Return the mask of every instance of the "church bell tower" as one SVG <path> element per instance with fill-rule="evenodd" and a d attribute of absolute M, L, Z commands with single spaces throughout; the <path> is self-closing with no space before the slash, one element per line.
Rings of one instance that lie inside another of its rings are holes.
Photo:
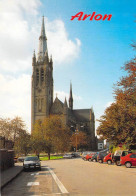
<path fill-rule="evenodd" d="M 35 121 L 39 119 L 43 120 L 44 118 L 49 116 L 51 107 L 53 103 L 53 64 L 52 57 L 50 58 L 48 57 L 47 40 L 46 33 L 45 35 L 44 16 L 42 19 L 41 33 L 39 39 L 39 48 L 37 56 L 37 58 L 36 59 L 35 50 L 34 52 L 32 60 L 32 68 L 33 66 L 32 77 L 31 96 L 31 132 L 32 132 Z"/>

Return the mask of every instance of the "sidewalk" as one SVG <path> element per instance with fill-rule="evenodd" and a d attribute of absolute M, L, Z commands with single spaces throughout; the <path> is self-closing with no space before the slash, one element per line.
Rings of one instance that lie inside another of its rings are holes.
<path fill-rule="evenodd" d="M 8 183 L 12 180 L 20 173 L 21 173 L 22 169 L 23 171 L 23 167 L 22 163 L 15 163 L 15 166 L 1 172 L 1 185 L 0 185 L 2 189 L 7 183 Z"/>

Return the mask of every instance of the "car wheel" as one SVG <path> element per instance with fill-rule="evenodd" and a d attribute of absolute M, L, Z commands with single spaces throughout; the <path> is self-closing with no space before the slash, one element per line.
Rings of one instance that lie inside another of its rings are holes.
<path fill-rule="evenodd" d="M 126 168 L 129 168 L 133 165 L 129 162 L 126 162 L 125 164 Z"/>
<path fill-rule="evenodd" d="M 93 159 L 93 162 L 96 162 L 96 159 Z"/>
<path fill-rule="evenodd" d="M 103 162 L 100 158 L 99 163 L 103 163 Z"/>
<path fill-rule="evenodd" d="M 109 159 L 107 162 L 108 165 L 111 165 L 112 163 L 111 159 L 110 161 Z"/>
<path fill-rule="evenodd" d="M 119 160 L 115 162 L 117 163 L 116 164 L 117 166 L 121 166 L 121 164 Z"/>
<path fill-rule="evenodd" d="M 91 159 L 88 159 L 89 162 L 91 162 Z"/>

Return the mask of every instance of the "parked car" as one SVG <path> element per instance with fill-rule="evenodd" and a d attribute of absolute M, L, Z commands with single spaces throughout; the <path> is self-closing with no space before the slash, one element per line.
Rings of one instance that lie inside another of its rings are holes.
<path fill-rule="evenodd" d="M 96 162 L 97 162 L 97 157 L 99 152 L 97 152 L 92 156 L 91 161 Z"/>
<path fill-rule="evenodd" d="M 80 154 L 76 152 L 75 152 L 71 154 L 73 158 L 75 158 L 80 157 Z"/>
<path fill-rule="evenodd" d="M 113 160 L 117 166 L 120 166 L 121 165 L 120 161 L 120 157 L 126 156 L 127 155 L 133 152 L 129 151 L 125 150 L 127 151 L 121 150 L 116 150 L 113 157 Z"/>
<path fill-rule="evenodd" d="M 23 168 L 25 170 L 33 169 L 37 169 L 37 167 L 40 171 L 41 169 L 41 164 L 39 158 L 36 156 L 31 156 L 33 157 L 29 156 L 24 159 Z"/>
<path fill-rule="evenodd" d="M 104 156 L 105 157 L 108 153 L 107 149 L 106 151 L 100 151 L 97 156 L 97 160 L 99 163 L 103 163 Z"/>
<path fill-rule="evenodd" d="M 14 163 L 17 163 L 18 159 L 17 157 L 14 157 Z"/>
<path fill-rule="evenodd" d="M 128 169 L 129 168 L 132 166 L 136 166 L 136 153 L 131 153 L 125 156 L 122 156 L 120 161 L 121 165 L 125 165 Z"/>
<path fill-rule="evenodd" d="M 96 153 L 94 152 L 91 153 L 86 155 L 85 159 L 89 161 L 91 161 L 92 156 Z"/>
<path fill-rule="evenodd" d="M 86 151 L 82 153 L 82 159 L 85 160 L 87 159 L 85 158 L 87 154 L 90 154 L 92 152 Z"/>
<path fill-rule="evenodd" d="M 73 158 L 72 154 L 66 154 L 62 157 L 65 158 L 69 158 L 67 159 Z"/>
<path fill-rule="evenodd" d="M 17 161 L 20 162 L 24 162 L 24 159 L 27 157 L 18 157 Z"/>
<path fill-rule="evenodd" d="M 104 157 L 103 162 L 107 162 L 107 164 L 110 164 L 108 165 L 112 164 L 113 160 L 113 158 L 112 160 L 113 155 L 114 154 L 110 153 L 108 155 Z"/>

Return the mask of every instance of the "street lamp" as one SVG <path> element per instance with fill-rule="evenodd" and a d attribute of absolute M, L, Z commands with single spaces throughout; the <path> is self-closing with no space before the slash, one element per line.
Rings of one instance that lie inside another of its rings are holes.
<path fill-rule="evenodd" d="M 77 145 L 78 143 L 77 138 L 77 134 L 79 134 L 78 127 L 75 131 L 76 139 L 76 153 L 77 151 Z M 77 127 L 77 126 L 76 125 L 76 127 Z"/>

